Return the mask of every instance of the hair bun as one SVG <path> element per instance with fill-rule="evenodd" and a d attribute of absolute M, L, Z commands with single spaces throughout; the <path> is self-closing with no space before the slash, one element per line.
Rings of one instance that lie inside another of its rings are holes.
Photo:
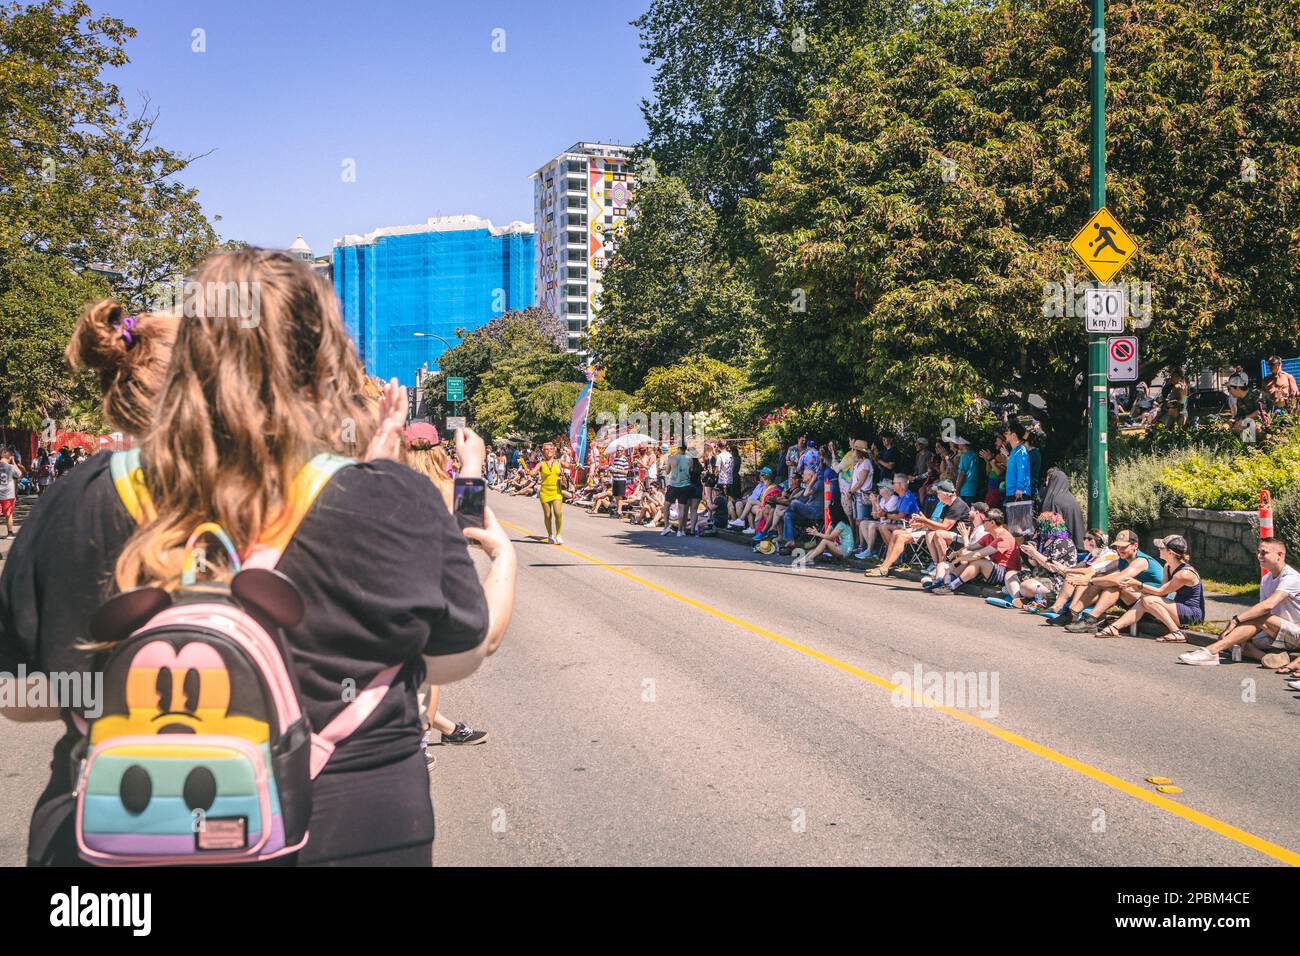
<path fill-rule="evenodd" d="M 110 375 L 118 372 L 128 362 L 128 349 L 120 331 L 120 323 L 125 314 L 125 309 L 114 301 L 106 299 L 90 303 L 83 309 L 67 349 L 67 359 L 74 369 L 87 369 Z"/>

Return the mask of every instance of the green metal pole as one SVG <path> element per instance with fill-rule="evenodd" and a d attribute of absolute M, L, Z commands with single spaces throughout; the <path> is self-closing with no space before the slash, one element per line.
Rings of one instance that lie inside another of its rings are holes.
<path fill-rule="evenodd" d="M 1089 480 L 1088 513 L 1089 527 L 1108 531 L 1108 401 L 1106 339 L 1102 334 L 1090 334 L 1089 339 L 1088 399 L 1090 408 L 1089 425 Z M 1104 0 L 1092 0 L 1091 59 L 1090 91 L 1091 95 L 1091 210 L 1095 212 L 1106 205 L 1105 159 L 1105 53 Z"/>

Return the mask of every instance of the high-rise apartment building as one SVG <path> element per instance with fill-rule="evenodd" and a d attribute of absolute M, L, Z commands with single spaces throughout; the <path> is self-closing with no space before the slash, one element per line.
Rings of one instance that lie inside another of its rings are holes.
<path fill-rule="evenodd" d="M 534 299 L 566 323 L 570 350 L 578 350 L 583 336 L 599 311 L 603 272 L 627 223 L 635 182 L 631 148 L 599 143 L 577 142 L 533 173 L 535 242 Z"/>
<path fill-rule="evenodd" d="M 432 218 L 422 225 L 381 228 L 365 235 L 347 235 L 334 245 L 333 278 L 346 324 L 369 374 L 385 379 L 396 377 L 404 386 L 416 385 L 416 371 L 427 363 L 432 368 L 448 343 L 455 345 L 455 329 L 474 329 L 506 311 L 526 309 L 533 304 L 533 226 L 517 221 L 501 228 L 473 215 Z"/>

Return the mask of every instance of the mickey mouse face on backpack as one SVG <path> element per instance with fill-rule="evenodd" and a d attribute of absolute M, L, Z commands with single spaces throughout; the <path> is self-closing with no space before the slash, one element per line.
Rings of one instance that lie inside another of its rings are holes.
<path fill-rule="evenodd" d="M 124 734 L 210 734 L 238 736 L 258 745 L 270 741 L 270 705 L 264 696 L 263 683 L 244 656 L 230 652 L 219 643 L 195 634 L 193 623 L 164 628 L 128 654 L 114 656 L 105 672 L 104 711 L 92 727 L 91 744 Z M 172 604 L 172 596 L 160 588 L 138 588 L 121 594 L 102 606 L 90 629 L 96 640 L 111 643 L 120 640 L 152 620 Z M 255 610 L 279 624 L 296 623 L 302 615 L 302 600 L 287 579 L 275 572 L 258 569 L 242 572 L 232 581 L 231 592 L 243 606 Z"/>

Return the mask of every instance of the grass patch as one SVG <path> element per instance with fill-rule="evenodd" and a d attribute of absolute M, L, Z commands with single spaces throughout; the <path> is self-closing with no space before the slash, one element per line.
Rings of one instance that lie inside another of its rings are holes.
<path fill-rule="evenodd" d="M 1242 580 L 1232 579 L 1213 579 L 1202 575 L 1202 581 L 1205 592 L 1216 595 L 1237 597 L 1242 596 L 1251 596 L 1257 594 L 1260 582 L 1258 578 L 1247 578 Z"/>

